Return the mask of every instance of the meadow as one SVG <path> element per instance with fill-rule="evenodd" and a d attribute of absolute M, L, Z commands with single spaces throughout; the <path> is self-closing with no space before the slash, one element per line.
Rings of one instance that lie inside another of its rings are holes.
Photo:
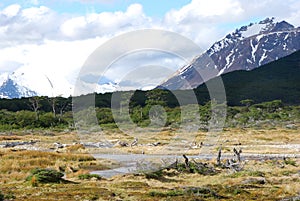
<path fill-rule="evenodd" d="M 216 156 L 209 159 L 196 159 L 189 164 L 194 165 L 205 164 L 203 171 L 199 171 L 193 166 L 186 167 L 183 156 L 178 162 L 177 166 L 159 169 L 154 172 L 138 172 L 106 178 L 90 174 L 93 170 L 102 170 L 119 165 L 117 161 L 102 159 L 95 159 L 90 153 L 99 152 L 102 148 L 84 147 L 80 142 L 79 135 L 74 131 L 32 130 L 18 130 L 7 132 L 2 132 L 0 136 L 0 144 L 25 141 L 35 141 L 34 145 L 21 145 L 13 147 L 0 147 L 0 185 L 2 200 L 28 200 L 32 201 L 39 200 L 126 200 L 300 200 L 300 160 L 299 156 L 300 150 L 299 125 L 295 124 L 293 128 L 280 127 L 258 128 L 225 128 L 220 134 L 219 138 L 222 143 L 222 154 L 227 156 L 234 157 L 233 148 L 242 149 L 242 158 L 239 169 L 229 168 L 223 165 L 218 165 Z M 135 146 L 115 146 L 114 149 L 127 153 L 139 153 L 142 149 L 147 154 L 153 154 L 168 147 L 168 143 L 174 132 L 172 129 L 166 129 L 150 137 L 152 141 L 142 140 Z M 54 170 L 63 174 L 62 178 L 56 181 L 47 182 L 39 181 L 37 177 L 32 177 L 32 172 L 35 168 Z M 118 129 L 109 129 L 103 134 L 107 140 L 117 140 L 130 143 L 135 139 L 131 136 L 125 135 Z M 208 133 L 204 131 L 194 132 L 196 142 L 204 142 Z M 182 154 L 191 155 L 200 153 L 201 147 L 192 147 Z M 65 143 L 66 146 L 59 148 L 54 144 L 58 142 Z M 220 147 L 214 147 L 213 153 L 217 154 Z M 156 146 L 148 146 L 153 142 L 161 142 Z M 225 157 L 220 159 L 222 164 L 226 163 Z M 267 156 L 251 158 L 251 154 L 258 156 Z M 272 154 L 278 154 L 273 157 L 268 157 Z M 207 173 L 208 169 L 213 171 Z"/>

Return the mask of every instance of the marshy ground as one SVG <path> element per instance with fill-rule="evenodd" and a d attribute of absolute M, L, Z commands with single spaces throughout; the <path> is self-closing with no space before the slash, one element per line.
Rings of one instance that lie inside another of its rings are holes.
<path fill-rule="evenodd" d="M 76 132 L 34 131 L 25 131 L 5 132 L 0 135 L 0 176 L 0 188 L 5 200 L 20 200 L 24 201 L 51 200 L 130 200 L 300 200 L 300 157 L 300 138 L 299 133 L 300 129 L 296 127 L 292 129 L 279 127 L 270 129 L 236 128 L 228 128 L 218 134 L 218 146 L 209 148 L 213 154 L 217 154 L 220 144 L 222 144 L 222 154 L 231 156 L 233 148 L 242 149 L 241 157 L 256 154 L 256 159 L 242 158 L 241 164 L 242 168 L 239 172 L 229 168 L 217 166 L 216 158 L 206 159 L 194 159 L 200 163 L 205 163 L 215 170 L 215 174 L 206 174 L 191 172 L 182 169 L 171 168 L 151 173 L 136 173 L 124 175 L 118 175 L 110 178 L 88 177 L 89 173 L 95 170 L 104 170 L 111 167 L 117 167 L 121 164 L 117 161 L 102 159 L 97 160 L 89 153 L 100 153 L 105 152 L 105 148 L 86 147 L 82 146 Z M 143 154 L 171 154 L 169 141 L 174 138 L 177 134 L 169 129 L 159 132 L 145 133 L 140 137 L 136 146 L 130 146 L 136 136 L 125 135 L 115 129 L 103 133 L 101 138 L 112 143 L 114 152 Z M 26 179 L 34 168 L 50 168 L 64 173 L 64 181 L 57 183 L 32 183 L 33 181 Z M 188 144 L 183 150 L 181 154 L 194 155 L 201 153 L 201 146 L 206 146 L 208 132 L 197 132 L 189 135 Z M 10 147 L 4 147 L 5 144 L 16 142 L 31 142 L 36 142 L 32 145 L 22 145 Z M 59 143 L 68 145 L 59 148 L 53 143 Z M 129 147 L 120 145 L 119 141 L 128 143 Z M 258 157 L 262 155 L 269 156 L 275 153 L 277 157 Z M 225 163 L 225 158 L 220 159 Z M 183 157 L 180 162 L 184 163 Z M 181 153 L 179 148 L 177 154 Z"/>

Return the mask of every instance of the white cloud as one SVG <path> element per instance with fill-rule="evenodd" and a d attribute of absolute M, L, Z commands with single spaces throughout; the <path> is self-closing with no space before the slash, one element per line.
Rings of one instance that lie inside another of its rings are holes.
<path fill-rule="evenodd" d="M 243 10 L 239 2 L 234 0 L 221 0 L 223 1 L 215 0 L 209 0 L 211 1 L 203 0 L 193 0 L 191 3 L 183 7 L 179 10 L 178 11 L 174 10 L 168 13 L 167 16 L 174 18 L 176 22 L 180 23 L 185 21 L 189 21 L 190 19 L 197 18 L 215 17 L 216 16 L 236 15 L 240 14 Z"/>
<path fill-rule="evenodd" d="M 14 47 L 0 49 L 0 55 L 3 55 L 4 60 L 0 59 L 0 66 L 2 71 L 5 68 L 11 72 L 11 70 L 15 70 L 18 75 L 24 74 L 24 84 L 34 90 L 42 94 L 50 96 L 53 94 L 58 95 L 62 94 L 67 96 L 71 93 L 70 89 L 74 83 L 77 76 L 77 73 L 89 55 L 100 45 L 104 42 L 104 39 L 97 38 L 93 39 L 78 41 L 46 41 L 40 45 L 21 45 Z M 54 86 L 54 92 L 50 87 L 49 83 L 46 77 L 50 79 Z M 12 63 L 7 61 L 13 61 L 18 64 L 18 68 L 14 68 L 15 64 L 12 67 Z"/>
<path fill-rule="evenodd" d="M 0 47 L 10 47 L 15 45 L 24 44 L 31 44 L 40 43 L 47 38 L 51 38 L 55 39 L 59 38 L 59 33 L 57 33 L 57 26 L 60 22 L 62 17 L 58 16 L 55 12 L 48 8 L 43 6 L 38 7 L 34 7 L 23 9 L 18 5 L 14 5 L 6 8 L 2 11 L 0 11 L 2 15 L 0 18 Z"/>
<path fill-rule="evenodd" d="M 11 5 L 7 7 L 1 12 L 0 13 L 4 15 L 6 17 L 10 18 L 16 16 L 19 12 L 21 8 L 21 6 L 17 4 L 12 4 L 14 5 Z"/>
<path fill-rule="evenodd" d="M 114 35 L 121 32 L 147 27 L 152 24 L 150 18 L 146 17 L 143 11 L 143 7 L 139 4 L 131 4 L 125 12 L 120 12 L 120 11 L 112 13 L 113 12 L 94 13 L 88 14 L 84 16 L 75 17 L 67 20 L 62 24 L 60 28 L 63 34 L 68 37 L 72 38 L 81 39 L 93 37 L 97 36 L 110 35 Z"/>
<path fill-rule="evenodd" d="M 21 66 L 24 64 L 20 63 L 19 63 L 15 61 L 11 60 L 3 60 L 0 64 L 0 73 L 12 72 L 16 70 Z"/>
<path fill-rule="evenodd" d="M 230 32 L 239 27 L 232 27 L 234 26 L 238 26 L 259 20 L 263 20 L 267 17 L 276 17 L 277 20 L 285 20 L 299 26 L 300 10 L 300 2 L 296 0 L 289 0 L 285 1 L 277 0 L 267 0 L 263 1 L 259 0 L 248 1 L 238 0 L 192 0 L 191 3 L 186 5 L 178 10 L 172 10 L 167 13 L 164 19 L 163 25 L 169 29 L 175 31 L 188 37 L 197 42 L 202 48 L 204 47 L 208 48 L 215 41 L 222 38 L 226 33 Z"/>
<path fill-rule="evenodd" d="M 244 11 L 239 1 L 235 0 L 221 0 L 223 1 L 215 0 L 193 0 L 191 3 L 185 6 L 178 10 L 172 10 L 166 14 L 163 24 L 165 24 L 172 30 L 182 34 L 196 41 L 202 48 L 206 48 L 213 43 L 217 39 L 224 35 L 224 30 L 220 29 L 220 24 L 225 23 L 231 23 L 236 20 Z"/>

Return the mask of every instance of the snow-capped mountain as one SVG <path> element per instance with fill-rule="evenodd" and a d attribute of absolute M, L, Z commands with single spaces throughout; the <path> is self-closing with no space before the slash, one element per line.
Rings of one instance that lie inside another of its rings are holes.
<path fill-rule="evenodd" d="M 296 28 L 285 21 L 275 22 L 273 18 L 268 18 L 257 23 L 252 23 L 247 26 L 244 26 L 227 35 L 221 40 L 215 43 L 203 54 L 195 58 L 192 62 L 175 73 L 171 78 L 164 82 L 161 86 L 168 89 L 185 89 L 194 88 L 211 78 L 222 74 L 237 70 L 251 70 L 268 63 L 288 55 L 300 49 L 300 27 Z M 198 74 L 207 66 L 214 68 L 215 72 L 207 73 L 204 77 Z"/>
<path fill-rule="evenodd" d="M 5 73 L 0 76 L 0 98 L 5 98 L 9 99 L 13 98 L 30 97 L 39 95 L 35 92 L 36 91 L 31 90 L 27 87 L 22 85 L 20 82 L 21 77 L 18 77 L 13 74 L 12 74 Z"/>

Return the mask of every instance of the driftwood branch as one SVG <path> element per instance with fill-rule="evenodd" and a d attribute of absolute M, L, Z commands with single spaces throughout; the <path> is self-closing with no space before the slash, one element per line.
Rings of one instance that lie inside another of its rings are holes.
<path fill-rule="evenodd" d="M 230 169 L 234 171 L 235 172 L 241 171 L 243 168 L 239 162 L 236 162 L 232 159 L 227 159 L 225 165 L 225 167 Z"/>
<path fill-rule="evenodd" d="M 190 167 L 190 165 L 188 157 L 185 155 L 183 155 L 184 159 L 185 159 L 185 163 L 186 169 L 190 171 L 191 173 L 192 169 Z"/>
<path fill-rule="evenodd" d="M 131 143 L 131 147 L 136 146 L 137 146 L 138 142 L 138 138 L 135 138 L 133 142 Z"/>
<path fill-rule="evenodd" d="M 223 165 L 221 163 L 221 161 L 222 147 L 220 147 L 218 151 L 217 161 L 217 165 L 219 166 Z"/>
<path fill-rule="evenodd" d="M 236 157 L 238 162 L 241 162 L 241 157 L 240 155 L 242 152 L 241 148 L 239 151 L 235 148 L 234 147 L 233 151 Z"/>
<path fill-rule="evenodd" d="M 220 147 L 218 152 L 217 159 L 217 165 L 223 167 L 223 168 L 227 168 L 232 170 L 236 172 L 239 171 L 241 171 L 243 169 L 241 161 L 241 156 L 242 150 L 237 150 L 235 147 L 233 150 L 234 154 L 234 158 L 226 160 L 225 164 L 222 164 L 221 159 L 222 151 L 222 147 Z"/>

